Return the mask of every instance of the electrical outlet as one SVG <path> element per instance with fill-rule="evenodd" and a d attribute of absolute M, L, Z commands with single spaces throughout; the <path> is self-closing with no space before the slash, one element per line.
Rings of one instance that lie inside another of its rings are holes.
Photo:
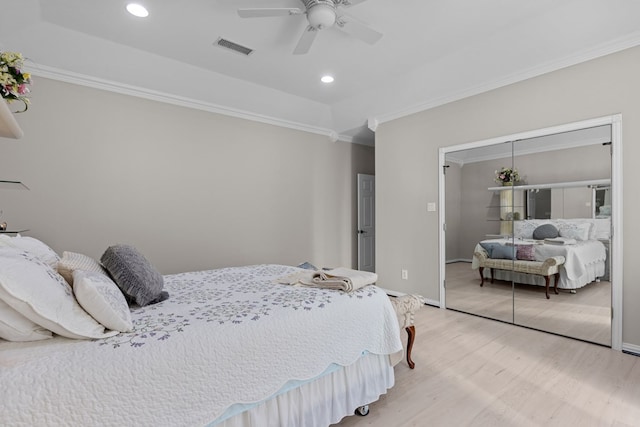
<path fill-rule="evenodd" d="M 401 272 L 401 278 L 404 280 L 408 280 L 408 270 L 404 269 L 402 269 Z"/>

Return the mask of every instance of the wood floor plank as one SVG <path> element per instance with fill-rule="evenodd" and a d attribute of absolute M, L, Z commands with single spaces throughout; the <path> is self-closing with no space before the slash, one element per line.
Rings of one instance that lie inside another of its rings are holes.
<path fill-rule="evenodd" d="M 362 426 L 384 427 L 427 426 L 636 426 L 640 425 L 640 357 L 622 353 L 600 346 L 453 311 L 426 306 L 416 314 L 416 339 L 413 349 L 414 371 L 403 361 L 396 368 L 396 385 L 378 401 L 370 404 L 370 414 L 365 417 L 354 416 L 343 419 L 337 426 L 343 427 Z"/>

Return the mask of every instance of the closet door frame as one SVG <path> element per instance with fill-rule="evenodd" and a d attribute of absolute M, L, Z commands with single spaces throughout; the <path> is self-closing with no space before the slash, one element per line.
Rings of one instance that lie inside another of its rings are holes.
<path fill-rule="evenodd" d="M 622 298 L 623 268 L 622 243 L 623 236 L 622 223 L 622 196 L 623 192 L 622 169 L 622 114 L 612 115 L 514 134 L 478 141 L 439 148 L 439 279 L 440 295 L 439 304 L 440 308 L 446 309 L 446 295 L 445 291 L 446 281 L 445 273 L 446 269 L 446 244 L 445 235 L 446 231 L 445 214 L 445 182 L 444 175 L 446 154 L 453 152 L 538 137 L 607 125 L 611 125 L 612 168 L 611 172 L 612 204 L 612 225 L 611 248 L 612 257 L 611 274 L 612 295 L 611 344 L 612 349 L 622 351 Z"/>

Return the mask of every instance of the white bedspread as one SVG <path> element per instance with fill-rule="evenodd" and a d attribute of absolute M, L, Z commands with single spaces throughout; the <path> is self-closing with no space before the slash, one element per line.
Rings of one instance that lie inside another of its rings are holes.
<path fill-rule="evenodd" d="M 57 337 L 50 340 L 27 343 L 0 342 L 0 396 L 2 407 L 2 425 L 120 425 L 191 426 L 204 425 L 214 420 L 232 404 L 256 402 L 270 396 L 289 380 L 314 378 L 331 364 L 350 365 L 366 351 L 376 354 L 392 354 L 402 349 L 396 315 L 386 294 L 376 286 L 368 286 L 349 294 L 331 290 L 273 284 L 274 279 L 298 270 L 292 266 L 260 265 L 165 276 L 165 288 L 171 295 L 169 299 L 158 304 L 132 310 L 134 331 L 102 340 L 80 341 Z"/>

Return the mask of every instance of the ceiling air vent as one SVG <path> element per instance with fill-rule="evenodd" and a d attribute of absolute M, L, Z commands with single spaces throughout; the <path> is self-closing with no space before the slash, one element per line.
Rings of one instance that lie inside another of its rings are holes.
<path fill-rule="evenodd" d="M 218 38 L 214 44 L 216 45 L 247 56 L 251 54 L 254 50 L 249 48 L 233 42 L 223 38 Z"/>

